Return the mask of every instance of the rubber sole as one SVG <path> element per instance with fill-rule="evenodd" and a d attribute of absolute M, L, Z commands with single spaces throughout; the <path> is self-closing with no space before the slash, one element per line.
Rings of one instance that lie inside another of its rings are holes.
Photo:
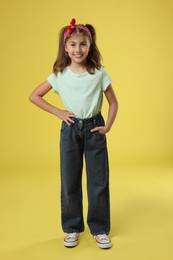
<path fill-rule="evenodd" d="M 79 242 L 78 239 L 74 241 L 68 241 L 64 240 L 64 246 L 67 247 L 73 247 L 77 246 Z"/>
<path fill-rule="evenodd" d="M 102 249 L 108 249 L 112 247 L 112 242 L 111 241 L 108 243 L 100 243 L 96 240 L 98 247 Z"/>

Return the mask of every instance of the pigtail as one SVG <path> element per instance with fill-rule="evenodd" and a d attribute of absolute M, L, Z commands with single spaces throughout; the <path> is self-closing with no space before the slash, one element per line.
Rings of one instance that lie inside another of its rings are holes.
<path fill-rule="evenodd" d="M 71 61 L 68 55 L 65 50 L 64 39 L 64 33 L 67 27 L 63 27 L 60 31 L 59 36 L 59 47 L 57 57 L 55 62 L 53 66 L 53 71 L 56 75 L 58 72 L 62 72 L 65 67 L 69 65 Z"/>
<path fill-rule="evenodd" d="M 102 57 L 100 52 L 97 46 L 96 41 L 96 32 L 94 27 L 90 24 L 86 24 L 85 26 L 90 30 L 92 37 L 92 44 L 91 44 L 89 53 L 87 59 L 87 63 L 88 71 L 90 74 L 94 74 L 95 69 L 101 69 L 99 68 L 103 65 L 101 65 L 101 61 Z"/>

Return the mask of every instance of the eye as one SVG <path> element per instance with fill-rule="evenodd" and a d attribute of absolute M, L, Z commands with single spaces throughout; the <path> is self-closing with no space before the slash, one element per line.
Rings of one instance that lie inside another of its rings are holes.
<path fill-rule="evenodd" d="M 85 42 L 80 45 L 85 46 L 87 45 L 87 44 Z"/>
<path fill-rule="evenodd" d="M 73 47 L 76 45 L 73 43 L 71 44 L 69 45 Z"/>

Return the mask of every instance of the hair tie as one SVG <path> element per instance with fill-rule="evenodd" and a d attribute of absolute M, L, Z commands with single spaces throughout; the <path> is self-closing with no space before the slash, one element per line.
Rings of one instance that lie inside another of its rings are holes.
<path fill-rule="evenodd" d="M 73 18 L 71 21 L 69 26 L 65 29 L 64 36 L 64 43 L 66 40 L 67 36 L 71 35 L 71 34 L 75 28 L 78 28 L 83 30 L 87 32 L 89 36 L 91 44 L 92 42 L 92 36 L 90 31 L 86 26 L 82 25 L 78 25 L 74 24 L 76 23 L 76 20 Z"/>

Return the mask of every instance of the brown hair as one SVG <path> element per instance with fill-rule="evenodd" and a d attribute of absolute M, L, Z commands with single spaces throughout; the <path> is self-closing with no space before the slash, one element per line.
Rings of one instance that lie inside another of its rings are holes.
<path fill-rule="evenodd" d="M 86 64 L 86 68 L 88 72 L 89 73 L 94 75 L 95 69 L 99 69 L 102 65 L 101 64 L 101 58 L 102 58 L 99 50 L 96 44 L 96 34 L 95 30 L 93 26 L 89 24 L 85 24 L 87 25 L 81 25 L 87 27 L 90 31 L 91 32 L 92 40 L 90 48 L 88 55 L 86 59 L 87 63 Z M 65 30 L 66 30 L 67 27 L 68 26 L 64 27 L 60 30 L 59 39 L 59 48 L 57 57 L 55 62 L 53 66 L 53 71 L 56 75 L 58 72 L 62 72 L 66 66 L 70 65 L 71 61 L 70 57 L 68 55 L 65 50 L 64 35 Z M 71 34 L 66 39 L 67 41 L 69 37 L 75 34 L 80 33 L 84 35 L 88 36 L 88 33 L 84 30 L 80 28 L 75 28 Z"/>

